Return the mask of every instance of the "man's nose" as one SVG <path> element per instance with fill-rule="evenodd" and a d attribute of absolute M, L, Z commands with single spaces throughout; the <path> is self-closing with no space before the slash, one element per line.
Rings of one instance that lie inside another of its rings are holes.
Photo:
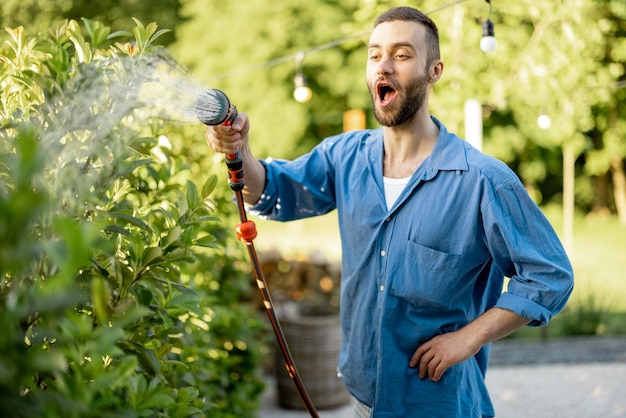
<path fill-rule="evenodd" d="M 393 73 L 393 62 L 392 57 L 388 56 L 384 56 L 377 62 L 376 73 L 379 74 L 388 74 Z"/>

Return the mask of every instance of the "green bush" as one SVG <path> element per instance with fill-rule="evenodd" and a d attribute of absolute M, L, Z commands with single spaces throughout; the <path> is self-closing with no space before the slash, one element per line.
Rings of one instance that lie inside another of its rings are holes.
<path fill-rule="evenodd" d="M 22 28 L 8 29 L 0 54 L 0 330 L 0 416 L 25 417 L 174 417 L 191 416 L 236 417 L 254 416 L 263 384 L 260 376 L 266 326 L 249 302 L 251 287 L 243 249 L 216 213 L 229 210 L 229 191 L 217 191 L 215 169 L 196 153 L 188 152 L 192 138 L 182 136 L 185 129 L 142 111 L 135 63 L 159 50 L 153 42 L 164 33 L 153 24 L 143 26 L 139 21 L 132 34 L 116 33 L 96 22 L 85 20 L 82 27 L 73 20 L 53 29 L 48 36 L 27 40 Z"/>

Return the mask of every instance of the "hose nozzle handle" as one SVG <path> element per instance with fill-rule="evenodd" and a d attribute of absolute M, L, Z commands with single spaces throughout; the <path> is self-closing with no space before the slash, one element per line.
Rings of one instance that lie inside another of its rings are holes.
<path fill-rule="evenodd" d="M 230 186 L 233 191 L 237 192 L 243 190 L 244 186 L 244 182 L 243 163 L 241 154 L 238 150 L 235 154 L 226 154 L 226 163 L 228 171 L 229 181 Z"/>
<path fill-rule="evenodd" d="M 229 183 L 232 190 L 236 192 L 243 190 L 244 184 L 243 162 L 240 151 L 238 151 L 234 154 L 226 154 L 226 162 L 229 178 Z M 225 126 L 230 126 L 237 116 L 238 113 L 235 105 L 231 105 L 228 117 L 222 124 Z"/>

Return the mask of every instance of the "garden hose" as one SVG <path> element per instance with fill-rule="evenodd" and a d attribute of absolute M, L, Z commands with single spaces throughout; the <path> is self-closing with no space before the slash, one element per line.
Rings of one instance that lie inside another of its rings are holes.
<path fill-rule="evenodd" d="M 252 221 L 248 220 L 244 204 L 243 191 L 244 186 L 243 163 L 240 151 L 235 154 L 226 154 L 226 162 L 229 178 L 229 184 L 235 195 L 240 221 L 236 228 L 237 238 L 246 244 L 259 291 L 260 291 L 264 306 L 285 361 L 285 366 L 288 374 L 293 381 L 302 402 L 312 418 L 319 418 L 318 414 L 304 386 L 297 370 L 275 310 L 271 297 L 253 242 L 257 235 L 256 224 Z M 231 105 L 226 95 L 218 90 L 210 89 L 198 99 L 197 109 L 198 117 L 202 122 L 208 125 L 221 125 L 230 126 L 238 114 L 235 106 Z M 217 117 L 206 116 L 206 109 L 212 109 Z"/>

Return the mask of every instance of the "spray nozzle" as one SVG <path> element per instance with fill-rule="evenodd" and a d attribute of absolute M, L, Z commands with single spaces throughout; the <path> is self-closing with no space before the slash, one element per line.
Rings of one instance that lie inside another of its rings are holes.
<path fill-rule="evenodd" d="M 237 111 L 235 106 L 231 104 L 225 93 L 217 89 L 207 89 L 198 96 L 194 108 L 195 114 L 199 121 L 207 125 L 217 125 L 224 124 L 229 125 L 233 122 L 237 115 Z"/>

